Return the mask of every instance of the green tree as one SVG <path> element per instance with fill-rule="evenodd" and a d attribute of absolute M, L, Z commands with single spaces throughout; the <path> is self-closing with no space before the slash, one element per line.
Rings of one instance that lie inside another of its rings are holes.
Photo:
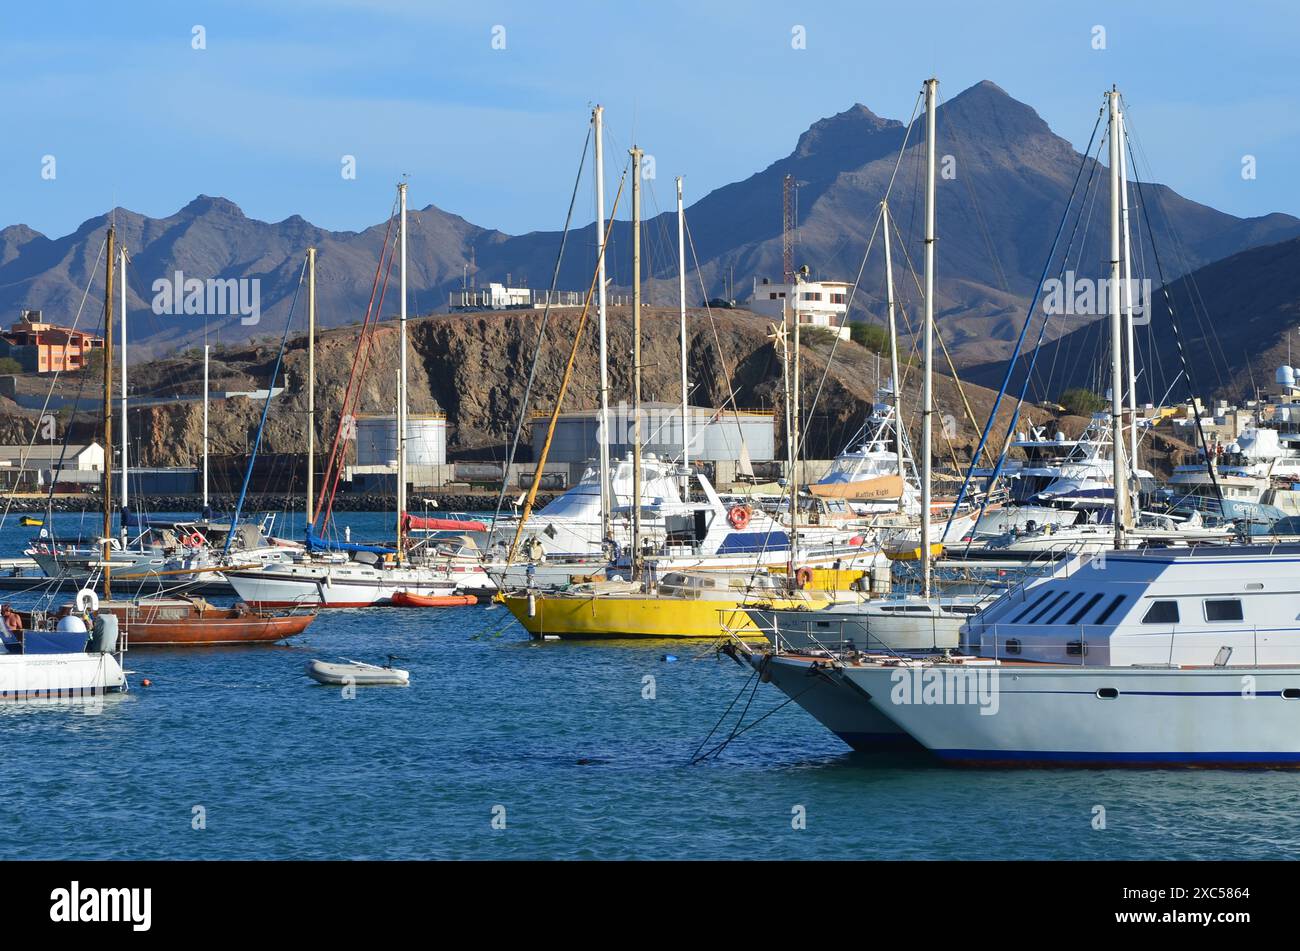
<path fill-rule="evenodd" d="M 860 322 L 851 322 L 850 327 L 850 339 L 874 353 L 888 353 L 889 339 L 886 329 L 878 325 Z"/>
<path fill-rule="evenodd" d="M 1061 405 L 1065 407 L 1066 412 L 1072 415 L 1089 416 L 1105 407 L 1106 401 L 1102 396 L 1086 388 L 1076 387 L 1062 392 L 1058 400 Z"/>
<path fill-rule="evenodd" d="M 9 374 L 20 374 L 24 372 L 21 364 L 15 359 L 8 356 L 0 357 L 0 374 L 8 375 Z"/>

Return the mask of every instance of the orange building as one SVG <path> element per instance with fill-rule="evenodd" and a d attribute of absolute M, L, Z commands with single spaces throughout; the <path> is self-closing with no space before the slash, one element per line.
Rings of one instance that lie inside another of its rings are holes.
<path fill-rule="evenodd" d="M 79 331 L 46 323 L 41 320 L 41 311 L 23 311 L 22 318 L 6 331 L 0 331 L 0 356 L 9 356 L 17 360 L 26 372 L 45 373 L 63 370 L 76 371 L 84 367 L 91 351 L 104 348 L 104 339 Z"/>

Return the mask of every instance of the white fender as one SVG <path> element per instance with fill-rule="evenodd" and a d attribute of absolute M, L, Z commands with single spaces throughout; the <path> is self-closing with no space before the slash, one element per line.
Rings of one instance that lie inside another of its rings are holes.
<path fill-rule="evenodd" d="M 75 605 L 79 612 L 84 613 L 88 610 L 92 613 L 98 612 L 99 606 L 99 601 L 97 593 L 92 588 L 84 588 L 79 590 L 76 596 Z"/>

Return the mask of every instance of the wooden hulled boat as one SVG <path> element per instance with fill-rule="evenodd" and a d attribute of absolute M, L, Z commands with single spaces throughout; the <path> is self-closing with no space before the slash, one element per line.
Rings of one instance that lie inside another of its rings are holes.
<path fill-rule="evenodd" d="M 206 646 L 272 643 L 302 633 L 316 618 L 315 612 L 284 614 L 254 611 L 241 602 L 231 607 L 218 607 L 197 596 L 173 596 L 124 601 L 101 602 L 99 610 L 116 615 L 131 648 L 155 646 Z M 65 606 L 61 613 L 70 613 L 72 606 Z"/>

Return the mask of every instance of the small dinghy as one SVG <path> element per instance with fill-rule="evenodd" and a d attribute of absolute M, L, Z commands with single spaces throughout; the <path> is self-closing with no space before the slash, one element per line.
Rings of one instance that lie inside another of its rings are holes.
<path fill-rule="evenodd" d="M 306 666 L 306 672 L 309 677 L 322 684 L 341 686 L 378 686 L 382 685 L 403 686 L 409 685 L 409 671 L 392 667 L 390 657 L 390 665 L 381 666 L 345 659 L 340 662 L 330 662 L 313 659 Z"/>
<path fill-rule="evenodd" d="M 391 601 L 392 605 L 402 607 L 438 607 L 467 606 L 477 604 L 477 598 L 473 595 L 444 595 L 438 596 L 417 594 L 398 589 L 392 596 Z"/>

